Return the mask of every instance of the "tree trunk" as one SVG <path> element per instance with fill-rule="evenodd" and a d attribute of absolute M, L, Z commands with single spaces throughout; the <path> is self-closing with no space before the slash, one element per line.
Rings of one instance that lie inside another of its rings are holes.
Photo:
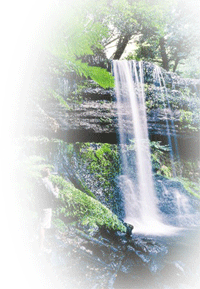
<path fill-rule="evenodd" d="M 169 71 L 169 62 L 168 57 L 166 51 L 165 45 L 165 41 L 164 37 L 161 37 L 159 41 L 159 43 L 161 51 L 162 62 L 162 66 L 165 70 Z"/>
<path fill-rule="evenodd" d="M 114 54 L 113 59 L 120 59 L 120 58 L 122 55 L 128 43 L 131 38 L 132 35 L 128 34 L 124 35 L 126 36 L 120 36 L 117 46 L 117 48 Z"/>
<path fill-rule="evenodd" d="M 177 67 L 180 60 L 178 56 L 175 60 L 175 63 L 173 68 L 173 72 L 175 72 Z"/>

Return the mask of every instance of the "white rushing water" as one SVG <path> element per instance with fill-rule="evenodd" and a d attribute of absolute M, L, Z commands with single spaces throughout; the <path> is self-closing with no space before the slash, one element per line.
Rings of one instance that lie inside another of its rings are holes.
<path fill-rule="evenodd" d="M 134 232 L 157 235 L 168 234 L 172 233 L 176 228 L 163 224 L 157 205 L 157 200 L 154 187 L 151 161 L 150 148 L 148 133 L 146 109 L 144 90 L 143 71 L 143 62 L 128 61 L 124 60 L 123 61 L 115 60 L 113 63 L 113 69 L 115 80 L 115 89 L 117 101 L 119 133 L 119 140 L 123 149 L 132 140 L 135 150 L 135 163 L 131 162 L 127 154 L 122 152 L 122 168 L 123 174 L 120 178 L 120 183 L 124 197 L 125 209 L 125 222 L 129 223 L 134 225 Z M 136 171 L 136 177 L 133 177 L 133 171 Z"/>

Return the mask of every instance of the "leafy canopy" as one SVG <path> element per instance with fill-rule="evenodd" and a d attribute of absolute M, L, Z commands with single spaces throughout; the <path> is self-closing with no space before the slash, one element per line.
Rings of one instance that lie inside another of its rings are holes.
<path fill-rule="evenodd" d="M 112 75 L 107 71 L 99 67 L 94 67 L 82 62 L 81 58 L 86 55 L 93 55 L 94 48 L 102 49 L 101 40 L 107 36 L 108 28 L 98 20 L 94 19 L 94 6 L 88 1 L 83 2 L 79 0 L 79 1 L 60 3 L 56 10 L 53 12 L 50 28 L 46 42 L 46 48 L 50 53 L 50 54 L 56 58 L 56 68 L 58 69 L 59 73 L 64 75 L 67 72 L 74 72 L 82 77 L 89 77 L 96 81 L 101 86 L 105 88 L 114 86 L 114 81 Z M 98 4 L 97 10 L 101 8 Z M 106 1 L 100 1 L 101 4 Z"/>

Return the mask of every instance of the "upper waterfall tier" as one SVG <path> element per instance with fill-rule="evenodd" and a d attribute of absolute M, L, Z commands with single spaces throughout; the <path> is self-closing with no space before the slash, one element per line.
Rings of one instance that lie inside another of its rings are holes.
<path fill-rule="evenodd" d="M 69 102 L 69 95 L 63 95 L 62 87 L 57 87 L 57 92 L 64 97 L 68 105 L 68 107 L 62 105 L 59 101 L 54 98 L 50 98 L 46 101 L 28 101 L 22 106 L 23 110 L 20 114 L 22 116 L 21 121 L 20 130 L 22 133 L 34 135 L 44 135 L 59 138 L 69 142 L 73 142 L 80 141 L 117 143 L 117 137 L 116 133 L 118 128 L 117 119 L 117 111 L 114 91 L 112 89 L 106 90 L 94 85 L 89 81 L 87 86 L 81 90 L 74 92 L 80 96 L 81 101 L 78 103 L 71 98 Z M 182 79 L 175 74 L 163 71 L 168 91 L 169 100 L 171 104 L 172 114 L 180 149 L 185 155 L 185 148 L 189 146 L 195 151 L 199 146 L 199 121 L 198 114 L 194 112 L 200 109 L 199 94 L 200 80 Z M 148 129 L 151 140 L 162 140 L 165 144 L 167 141 L 167 134 L 166 119 L 169 115 L 168 108 L 164 107 L 159 99 L 159 91 L 155 97 L 155 89 L 156 85 L 153 81 L 152 74 L 152 64 L 144 63 L 145 94 L 146 96 Z M 125 127 L 129 132 L 131 125 L 128 120 Z"/>

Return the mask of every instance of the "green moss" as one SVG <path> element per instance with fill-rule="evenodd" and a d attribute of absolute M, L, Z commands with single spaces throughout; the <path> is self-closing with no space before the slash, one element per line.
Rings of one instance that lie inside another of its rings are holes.
<path fill-rule="evenodd" d="M 112 119 L 110 118 L 102 117 L 99 119 L 101 124 L 111 124 L 112 123 Z"/>
<path fill-rule="evenodd" d="M 179 180 L 183 185 L 188 192 L 192 195 L 198 198 L 199 200 L 200 198 L 200 184 L 195 183 L 191 181 L 187 178 L 179 178 Z"/>
<path fill-rule="evenodd" d="M 61 205 L 57 212 L 65 217 L 73 217 L 75 220 L 80 222 L 84 225 L 88 225 L 92 227 L 98 227 L 105 226 L 110 229 L 117 230 L 124 232 L 127 231 L 125 227 L 115 214 L 114 214 L 106 207 L 96 200 L 87 195 L 81 191 L 77 189 L 70 183 L 65 180 L 59 176 L 51 176 L 52 182 L 58 186 L 60 193 L 60 197 Z"/>
<path fill-rule="evenodd" d="M 178 111 L 180 112 L 180 114 L 179 121 L 183 124 L 183 128 L 187 128 L 193 131 L 198 131 L 198 128 L 194 126 L 194 121 L 195 115 L 194 117 L 194 112 L 190 111 L 186 111 L 182 109 Z"/>
<path fill-rule="evenodd" d="M 52 89 L 49 90 L 49 95 L 59 101 L 60 104 L 69 110 L 70 110 L 70 107 L 69 106 L 62 96 Z"/>
<path fill-rule="evenodd" d="M 83 162 L 86 164 L 89 171 L 96 179 L 96 180 L 101 182 L 101 185 L 105 192 L 104 192 L 107 198 L 112 199 L 112 194 L 111 192 L 114 186 L 114 181 L 116 176 L 119 175 L 120 169 L 120 158 L 118 149 L 116 145 L 106 144 L 108 143 L 102 144 L 96 144 L 95 145 L 88 143 L 80 144 L 79 151 L 80 156 Z"/>
<path fill-rule="evenodd" d="M 151 143 L 150 141 L 151 152 L 152 166 L 156 173 L 164 176 L 168 178 L 171 178 L 172 176 L 172 172 L 169 153 L 170 150 L 168 145 L 161 145 L 161 142 L 159 141 L 152 141 Z"/>
<path fill-rule="evenodd" d="M 198 198 L 200 198 L 200 172 L 198 163 L 198 159 L 195 161 L 188 161 L 180 160 L 174 161 L 174 165 L 176 172 L 177 176 L 178 176 L 176 180 L 180 181 L 188 192 L 192 195 Z M 169 147 L 165 145 L 161 145 L 161 144 L 162 143 L 153 141 L 154 142 L 150 142 L 151 149 L 151 153 L 153 168 L 156 173 L 157 174 L 162 175 L 167 178 L 172 178 L 172 171 L 169 153 Z"/>
<path fill-rule="evenodd" d="M 96 196 L 91 192 L 93 191 L 89 190 L 87 186 L 83 180 L 81 180 L 83 181 L 79 180 L 81 188 L 82 191 L 83 189 L 83 192 L 87 194 L 89 196 L 95 199 L 96 199 Z"/>

